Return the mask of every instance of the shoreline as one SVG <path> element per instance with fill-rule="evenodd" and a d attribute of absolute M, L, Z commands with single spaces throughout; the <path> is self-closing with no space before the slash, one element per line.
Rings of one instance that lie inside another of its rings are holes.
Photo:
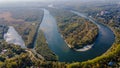
<path fill-rule="evenodd" d="M 82 48 L 78 49 L 74 48 L 75 51 L 85 51 L 90 50 L 93 46 L 93 44 L 89 45 L 87 45 Z"/>
<path fill-rule="evenodd" d="M 93 44 L 84 46 L 83 48 L 79 48 L 79 49 L 74 48 L 72 49 L 76 51 L 83 52 L 89 50 L 92 48 L 94 43 Z M 64 38 L 62 34 L 61 33 L 61 37 L 62 37 L 69 48 L 72 48 L 70 44 L 68 44 L 66 40 Z"/>
<path fill-rule="evenodd" d="M 64 38 L 62 34 L 60 32 L 61 37 L 62 37 L 66 44 L 69 48 L 72 48 L 70 44 L 68 44 L 66 40 Z"/>

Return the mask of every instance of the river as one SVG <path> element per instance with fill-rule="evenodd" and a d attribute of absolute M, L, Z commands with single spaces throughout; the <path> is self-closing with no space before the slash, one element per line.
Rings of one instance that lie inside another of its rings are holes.
<path fill-rule="evenodd" d="M 57 23 L 55 19 L 50 13 L 48 10 L 44 9 L 44 17 L 40 26 L 40 29 L 43 30 L 45 36 L 48 43 L 49 48 L 59 57 L 59 61 L 64 62 L 82 61 L 84 61 L 95 58 L 96 57 L 101 55 L 109 49 L 113 43 L 115 39 L 114 36 L 113 32 L 107 27 L 97 22 L 96 22 L 88 17 L 85 16 L 85 18 L 89 19 L 90 20 L 94 23 L 96 23 L 99 29 L 99 33 L 98 36 L 95 41 L 92 48 L 89 50 L 82 52 L 78 52 L 73 50 L 68 47 L 64 40 L 61 36 L 61 35 L 58 30 Z M 80 15 L 79 13 L 76 14 Z"/>

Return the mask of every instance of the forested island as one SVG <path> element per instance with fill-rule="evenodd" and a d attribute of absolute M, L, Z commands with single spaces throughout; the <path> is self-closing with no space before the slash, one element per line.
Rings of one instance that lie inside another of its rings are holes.
<path fill-rule="evenodd" d="M 51 9 L 50 10 L 51 12 L 55 17 L 57 21 L 57 24 L 59 28 L 58 28 L 61 34 L 61 35 L 65 40 L 69 47 L 75 50 L 75 49 L 79 49 L 84 47 L 85 46 L 93 44 L 93 43 L 96 38 L 98 34 L 98 27 L 94 24 L 88 20 L 81 17 L 77 15 L 65 10 Z"/>

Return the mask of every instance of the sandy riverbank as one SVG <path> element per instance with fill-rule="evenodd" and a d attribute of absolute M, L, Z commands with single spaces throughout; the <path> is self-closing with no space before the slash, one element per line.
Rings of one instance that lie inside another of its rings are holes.
<path fill-rule="evenodd" d="M 82 48 L 78 49 L 76 49 L 74 48 L 75 51 L 86 51 L 91 49 L 93 45 L 92 43 L 91 45 L 87 45 Z"/>
<path fill-rule="evenodd" d="M 82 48 L 79 49 L 73 48 L 75 51 L 86 51 L 91 49 L 93 45 L 92 43 L 91 45 L 87 45 Z M 61 37 L 62 37 L 69 48 L 72 48 L 70 44 L 69 45 L 65 39 L 64 38 L 62 34 Z"/>

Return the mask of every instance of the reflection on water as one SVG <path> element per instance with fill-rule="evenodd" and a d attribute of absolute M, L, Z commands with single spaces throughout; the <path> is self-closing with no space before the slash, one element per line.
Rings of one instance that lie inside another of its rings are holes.
<path fill-rule="evenodd" d="M 87 60 L 92 59 L 102 54 L 107 50 L 108 50 L 114 41 L 114 35 L 112 31 L 107 27 L 100 24 L 98 24 L 99 28 L 99 34 L 97 38 L 94 43 L 93 48 L 90 49 L 90 50 L 83 52 L 78 52 L 73 50 L 68 47 L 64 40 L 61 36 L 62 35 L 58 32 L 57 27 L 57 25 L 54 17 L 50 14 L 48 10 L 44 9 L 44 17 L 42 22 L 40 26 L 40 29 L 42 29 L 44 33 L 48 43 L 49 48 L 57 55 L 58 55 L 59 59 L 59 61 L 73 62 L 74 61 L 83 61 Z M 105 41 L 107 40 L 109 39 L 109 41 Z M 85 15 L 84 17 L 86 17 Z M 95 23 L 97 23 L 96 21 Z"/>
<path fill-rule="evenodd" d="M 8 32 L 5 34 L 4 33 L 4 38 L 6 41 L 7 42 L 10 44 L 13 44 L 21 46 L 23 48 L 25 48 L 25 44 L 23 40 L 16 30 L 15 30 L 13 26 L 9 26 Z"/>

